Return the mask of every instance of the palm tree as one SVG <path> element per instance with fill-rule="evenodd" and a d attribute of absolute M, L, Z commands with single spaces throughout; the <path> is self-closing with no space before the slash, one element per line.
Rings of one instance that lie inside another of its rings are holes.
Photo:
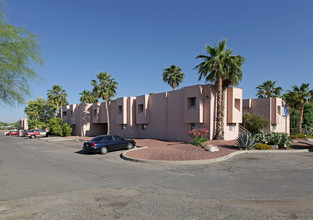
<path fill-rule="evenodd" d="M 182 69 L 181 68 L 175 65 L 171 65 L 170 67 L 163 70 L 163 80 L 164 82 L 169 84 L 173 89 L 174 91 L 179 85 L 179 83 L 182 83 L 185 75 L 182 71 L 181 73 Z"/>
<path fill-rule="evenodd" d="M 97 103 L 98 101 L 99 100 L 95 97 L 94 93 L 86 90 L 83 90 L 83 92 L 78 94 L 81 95 L 80 100 L 83 103 Z"/>
<path fill-rule="evenodd" d="M 199 55 L 195 58 L 204 60 L 199 64 L 193 68 L 198 70 L 199 80 L 201 80 L 204 76 L 206 82 L 214 82 L 217 86 L 217 116 L 216 118 L 217 122 L 215 139 L 223 139 L 223 113 L 225 104 L 223 98 L 223 86 L 237 85 L 242 79 L 242 71 L 241 69 L 245 60 L 242 56 L 238 55 L 232 55 L 232 50 L 226 50 L 226 39 L 222 40 L 217 47 L 217 44 L 213 47 L 206 45 L 205 49 L 209 55 Z"/>
<path fill-rule="evenodd" d="M 48 90 L 47 94 L 48 98 L 48 102 L 49 101 L 57 106 L 56 107 L 57 111 L 62 107 L 66 105 L 68 105 L 66 89 L 65 91 L 62 87 L 63 86 L 55 85 L 54 85 L 51 90 Z"/>
<path fill-rule="evenodd" d="M 118 83 L 116 82 L 114 78 L 111 78 L 111 76 L 109 73 L 105 72 L 105 73 L 102 72 L 97 75 L 96 75 L 99 82 L 99 85 L 98 82 L 96 80 L 92 80 L 91 85 L 93 86 L 93 90 L 92 91 L 95 95 L 98 98 L 102 98 L 105 102 L 106 109 L 107 123 L 107 134 L 110 134 L 110 120 L 109 115 L 108 102 L 115 96 Z"/>
<path fill-rule="evenodd" d="M 299 115 L 298 124 L 298 133 L 302 133 L 302 128 L 304 109 L 304 104 L 308 103 L 312 103 L 313 99 L 313 90 L 309 90 L 309 83 L 305 84 L 306 83 L 301 83 L 303 84 L 299 87 L 295 85 L 292 86 L 293 90 L 291 91 L 289 90 L 287 94 L 284 94 L 284 97 L 288 105 L 298 109 L 300 113 Z"/>
<path fill-rule="evenodd" d="M 282 87 L 275 87 L 275 85 L 276 81 L 273 81 L 269 80 L 260 85 L 255 88 L 258 89 L 258 93 L 256 94 L 258 98 L 263 98 L 276 97 L 280 97 L 281 95 L 282 89 L 283 91 Z"/>

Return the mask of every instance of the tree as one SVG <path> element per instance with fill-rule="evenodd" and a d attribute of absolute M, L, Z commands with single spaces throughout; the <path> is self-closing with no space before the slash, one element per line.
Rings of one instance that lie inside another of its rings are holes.
<path fill-rule="evenodd" d="M 256 94 L 258 98 L 263 98 L 276 97 L 280 97 L 281 95 L 282 89 L 283 91 L 282 87 L 275 87 L 275 85 L 276 81 L 274 81 L 268 80 L 262 84 L 256 87 L 256 88 L 258 91 L 258 93 Z"/>
<path fill-rule="evenodd" d="M 217 86 L 217 103 L 216 132 L 215 139 L 223 139 L 223 113 L 225 104 L 223 100 L 223 87 L 231 85 L 237 85 L 242 79 L 242 71 L 241 69 L 245 60 L 242 56 L 238 55 L 232 55 L 232 50 L 226 50 L 226 39 L 222 40 L 217 47 L 217 44 L 213 47 L 206 45 L 205 49 L 209 55 L 199 55 L 195 58 L 204 60 L 193 68 L 198 70 L 199 80 L 201 80 L 204 76 L 206 82 L 214 82 Z"/>
<path fill-rule="evenodd" d="M 253 134 L 255 134 L 261 132 L 261 131 L 269 128 L 270 124 L 269 120 L 266 119 L 262 116 L 258 114 L 254 113 L 255 114 L 246 113 L 244 114 L 243 115 L 243 127 Z"/>
<path fill-rule="evenodd" d="M 106 72 L 104 73 L 102 72 L 97 75 L 96 76 L 99 82 L 99 85 L 98 82 L 96 80 L 92 80 L 91 84 L 93 87 L 93 92 L 97 98 L 102 98 L 105 102 L 106 109 L 107 123 L 107 134 L 110 134 L 110 120 L 109 116 L 108 101 L 109 103 L 114 96 L 115 96 L 118 83 L 116 82 L 114 78 L 111 78 L 111 74 L 110 74 Z"/>
<path fill-rule="evenodd" d="M 30 87 L 29 83 L 40 78 L 31 67 L 31 64 L 43 64 L 43 60 L 41 56 L 40 49 L 38 42 L 38 37 L 25 29 L 16 27 L 7 23 L 0 2 L 0 58 L 0 98 L 1 102 L 11 105 L 18 103 L 20 104 L 24 102 L 25 98 L 30 95 Z"/>
<path fill-rule="evenodd" d="M 50 102 L 42 98 L 37 98 L 37 99 L 33 101 L 29 101 L 27 106 L 25 107 L 24 112 L 26 113 L 28 120 L 30 129 L 31 128 L 39 128 L 43 127 L 49 122 L 51 118 L 55 116 L 56 106 Z"/>
<path fill-rule="evenodd" d="M 97 103 L 98 101 L 98 99 L 96 98 L 94 93 L 86 90 L 83 90 L 83 92 L 78 94 L 81 95 L 80 100 L 83 103 Z"/>
<path fill-rule="evenodd" d="M 47 97 L 48 95 L 48 99 L 51 103 L 55 104 L 57 112 L 62 106 L 68 105 L 66 89 L 65 91 L 62 87 L 63 86 L 55 85 L 54 85 L 51 90 L 48 90 Z"/>
<path fill-rule="evenodd" d="M 293 90 L 291 91 L 289 90 L 287 94 L 284 94 L 284 98 L 288 105 L 297 109 L 298 111 L 299 109 L 298 129 L 298 133 L 302 133 L 302 128 L 304 109 L 304 105 L 307 103 L 312 103 L 313 99 L 313 90 L 309 90 L 309 83 L 301 83 L 303 84 L 299 87 L 295 85 L 292 86 Z"/>
<path fill-rule="evenodd" d="M 163 81 L 171 86 L 174 91 L 179 85 L 179 84 L 183 82 L 183 79 L 185 75 L 182 71 L 182 69 L 177 66 L 173 65 L 170 66 L 170 67 L 163 70 L 164 71 L 162 75 L 163 75 Z"/>
<path fill-rule="evenodd" d="M 63 123 L 62 119 L 60 118 L 51 118 L 51 119 L 48 126 L 49 126 L 49 132 L 50 130 L 51 134 L 61 136 L 67 136 L 71 135 L 72 131 L 72 129 L 68 123 Z"/>

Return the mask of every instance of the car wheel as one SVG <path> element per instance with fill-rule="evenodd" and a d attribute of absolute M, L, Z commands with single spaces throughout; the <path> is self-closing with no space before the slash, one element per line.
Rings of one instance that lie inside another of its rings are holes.
<path fill-rule="evenodd" d="M 131 143 L 130 142 L 127 146 L 127 150 L 129 150 L 133 148 L 135 146 Z"/>
<path fill-rule="evenodd" d="M 35 138 L 35 135 L 31 135 L 30 138 L 33 138 L 31 139 Z"/>
<path fill-rule="evenodd" d="M 12 136 L 12 134 L 9 134 L 9 136 Z"/>
<path fill-rule="evenodd" d="M 108 151 L 107 147 L 102 147 L 101 150 L 101 154 L 103 154 L 103 155 L 107 153 Z"/>

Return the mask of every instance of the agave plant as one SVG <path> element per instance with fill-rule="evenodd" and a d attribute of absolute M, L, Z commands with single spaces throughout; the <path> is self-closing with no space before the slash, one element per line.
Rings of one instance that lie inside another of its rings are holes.
<path fill-rule="evenodd" d="M 242 133 L 241 135 L 240 133 L 237 139 L 238 146 L 241 151 L 241 149 L 245 150 L 249 150 L 252 149 L 256 145 L 255 138 L 256 137 L 252 137 L 252 135 L 248 133 Z"/>

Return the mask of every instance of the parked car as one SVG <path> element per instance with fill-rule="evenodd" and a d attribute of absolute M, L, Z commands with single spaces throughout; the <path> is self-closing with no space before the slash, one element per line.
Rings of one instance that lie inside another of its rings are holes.
<path fill-rule="evenodd" d="M 14 135 L 18 135 L 18 130 L 11 130 L 7 132 L 6 135 L 9 136 Z"/>
<path fill-rule="evenodd" d="M 126 140 L 116 135 L 101 135 L 95 137 L 91 140 L 83 144 L 83 150 L 90 153 L 97 153 L 106 154 L 108 151 L 126 149 L 133 149 L 136 144 L 134 140 Z"/>
<path fill-rule="evenodd" d="M 26 132 L 26 136 L 28 136 L 30 138 L 40 137 L 44 137 L 48 134 L 43 130 L 36 129 L 34 130 L 29 130 Z"/>

